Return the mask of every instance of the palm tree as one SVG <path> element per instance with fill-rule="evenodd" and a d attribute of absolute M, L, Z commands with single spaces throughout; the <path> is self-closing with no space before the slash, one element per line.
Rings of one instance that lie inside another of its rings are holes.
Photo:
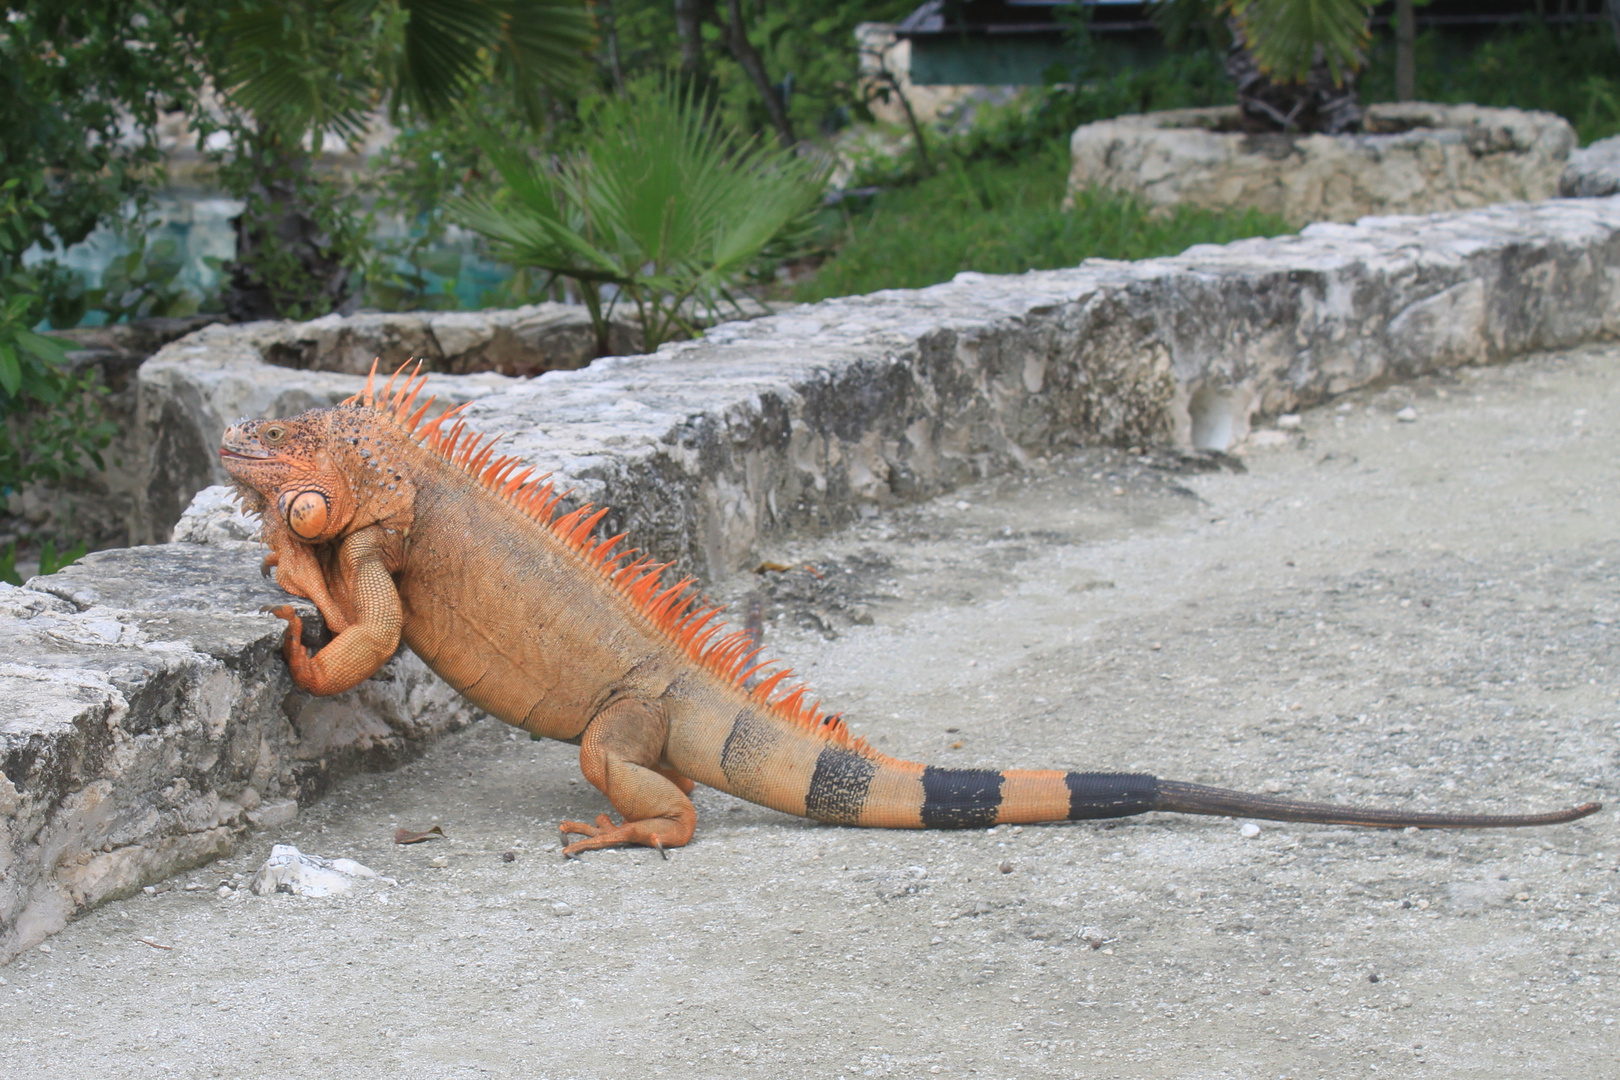
<path fill-rule="evenodd" d="M 1225 65 L 1236 86 L 1239 105 L 1245 119 L 1262 127 L 1286 132 L 1315 131 L 1333 134 L 1359 129 L 1361 113 L 1354 83 L 1369 37 L 1365 0 L 1223 0 L 1234 39 Z"/>
<path fill-rule="evenodd" d="M 497 85 L 513 95 L 531 119 L 538 123 L 545 91 L 577 86 L 589 75 L 593 28 L 584 0 L 241 0 L 222 8 L 198 7 L 199 18 L 214 20 L 202 33 L 209 70 L 228 110 L 223 126 L 232 136 L 234 154 L 221 173 L 247 206 L 236 222 L 238 244 L 226 291 L 226 311 L 235 319 L 317 315 L 351 306 L 360 237 L 352 216 L 335 206 L 329 183 L 314 173 L 314 159 L 327 138 L 351 142 L 363 134 L 376 108 L 386 104 L 394 117 L 443 118 L 473 96 Z"/>
<path fill-rule="evenodd" d="M 721 127 L 691 90 L 670 86 L 635 90 L 606 102 L 591 116 L 588 133 L 575 155 L 538 165 L 519 148 L 484 145 L 505 184 L 493 197 L 469 196 L 452 201 L 449 209 L 464 224 L 488 238 L 502 261 L 573 281 L 593 318 L 599 356 L 608 353 L 612 308 L 622 300 L 634 309 L 645 351 L 654 351 L 661 342 L 696 332 L 699 314 L 717 317 L 724 301 L 738 308 L 729 286 L 770 244 L 799 223 L 816 207 L 825 183 L 825 168 L 787 148 L 769 145 Z"/>

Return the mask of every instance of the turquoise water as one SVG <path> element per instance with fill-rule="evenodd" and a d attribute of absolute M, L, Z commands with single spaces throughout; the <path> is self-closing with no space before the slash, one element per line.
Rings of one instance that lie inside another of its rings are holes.
<path fill-rule="evenodd" d="M 109 265 L 141 243 L 149 250 L 160 238 L 174 241 L 181 266 L 171 285 L 188 293 L 200 302 L 217 295 L 223 276 L 219 267 L 235 255 L 235 236 L 230 220 L 242 211 L 242 202 L 219 195 L 170 192 L 155 197 L 144 231 L 135 238 L 127 227 L 100 227 L 84 241 L 54 255 L 35 248 L 24 257 L 29 265 L 51 257 L 80 274 L 87 288 L 100 288 Z M 445 242 L 430 250 L 429 263 L 451 271 L 447 274 L 419 269 L 429 293 L 444 294 L 449 283 L 459 309 L 476 309 L 485 305 L 485 294 L 501 287 L 511 276 L 511 268 L 482 257 L 472 236 L 455 229 Z M 384 222 L 374 233 L 380 241 L 407 239 L 411 232 L 401 220 Z M 98 325 L 105 320 L 104 312 L 92 311 L 84 318 L 83 325 Z"/>

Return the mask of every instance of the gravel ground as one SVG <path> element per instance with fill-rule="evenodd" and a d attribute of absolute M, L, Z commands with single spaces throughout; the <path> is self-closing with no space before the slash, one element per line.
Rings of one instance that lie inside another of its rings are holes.
<path fill-rule="evenodd" d="M 1613 811 L 1568 826 L 1513 832 L 1382 832 L 1172 816 L 964 833 L 877 832 L 818 826 L 700 790 L 698 839 L 665 861 L 646 849 L 559 858 L 554 823 L 607 809 L 578 775 L 573 751 L 484 722 L 395 773 L 360 777 L 240 855 L 94 913 L 0 972 L 0 1073 L 9 1076 L 770 1077 L 1614 1077 L 1620 1052 L 1620 836 Z M 1620 350 L 1588 349 L 1351 396 L 1255 440 L 1242 474 L 1154 454 L 1089 451 L 771 554 L 780 566 L 716 588 L 762 620 L 767 641 L 885 751 L 947 765 L 1119 768 L 1304 797 L 1493 811 L 1613 800 L 1620 785 L 1620 482 Z M 242 886 L 275 842 L 365 863 L 387 877 L 330 899 L 254 895 Z M 449 839 L 395 847 L 393 830 L 434 825 Z"/>

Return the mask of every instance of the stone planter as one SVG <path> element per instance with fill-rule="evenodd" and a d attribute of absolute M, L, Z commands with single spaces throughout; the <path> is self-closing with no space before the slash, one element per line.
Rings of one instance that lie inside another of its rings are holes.
<path fill-rule="evenodd" d="M 1297 227 L 1313 221 L 1351 222 L 1368 215 L 1419 214 L 1549 198 L 1558 194 L 1560 175 L 1576 143 L 1573 128 L 1559 116 L 1542 112 L 1409 102 L 1368 106 L 1364 133 L 1346 136 L 1261 134 L 1243 132 L 1236 105 L 1124 116 L 1079 127 L 1071 138 L 1070 205 L 1076 192 L 1096 186 L 1126 192 L 1164 209 L 1183 204 L 1216 209 L 1250 208 L 1279 215 Z"/>

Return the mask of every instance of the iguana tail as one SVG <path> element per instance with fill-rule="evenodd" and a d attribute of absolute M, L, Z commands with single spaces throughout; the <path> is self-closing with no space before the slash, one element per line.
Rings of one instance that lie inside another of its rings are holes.
<path fill-rule="evenodd" d="M 782 811 L 830 823 L 882 828 L 981 828 L 995 825 L 1122 817 L 1158 811 L 1387 828 L 1484 828 L 1547 825 L 1577 820 L 1602 808 L 1594 802 L 1547 813 L 1512 815 L 1455 814 L 1366 808 L 1297 801 L 1161 779 L 1147 774 L 941 768 L 888 757 L 848 733 L 841 720 L 800 708 L 784 710 L 754 707 L 732 712 L 727 728 L 711 727 L 704 741 L 720 747 L 718 761 L 690 762 L 692 778 Z M 685 755 L 674 753 L 671 760 L 681 769 Z M 687 740 L 672 738 L 672 751 Z"/>

